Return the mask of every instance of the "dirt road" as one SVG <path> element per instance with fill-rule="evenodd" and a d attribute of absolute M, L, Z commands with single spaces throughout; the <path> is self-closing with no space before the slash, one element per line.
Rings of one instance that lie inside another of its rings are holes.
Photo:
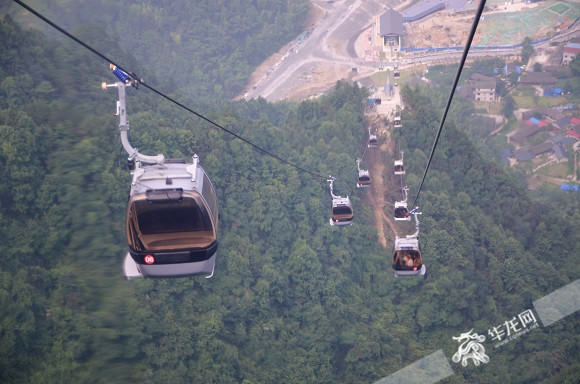
<path fill-rule="evenodd" d="M 368 198 L 373 210 L 375 226 L 377 229 L 379 242 L 387 251 L 393 243 L 394 236 L 398 235 L 398 230 L 392 217 L 393 206 L 385 201 L 385 197 L 388 192 L 387 184 L 385 178 L 390 177 L 391 167 L 386 162 L 386 154 L 392 152 L 390 135 L 387 135 L 385 141 L 381 143 L 378 148 L 371 148 L 367 150 L 366 155 L 372 182 L 371 193 Z M 377 127 L 379 132 L 386 131 L 386 127 L 382 126 L 378 115 L 371 117 L 371 122 Z"/>

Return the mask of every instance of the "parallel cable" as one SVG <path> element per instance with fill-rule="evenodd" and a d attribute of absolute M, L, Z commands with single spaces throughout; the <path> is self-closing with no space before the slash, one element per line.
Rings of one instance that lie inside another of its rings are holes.
<path fill-rule="evenodd" d="M 129 75 L 135 81 L 160 96 L 191 113 L 203 120 L 228 133 L 238 139 L 251 146 L 255 149 L 274 158 L 282 163 L 286 164 L 298 170 L 317 178 L 321 178 L 326 181 L 327 176 L 308 170 L 280 157 L 269 151 L 255 144 L 208 118 L 149 85 L 132 72 L 125 69 L 120 65 L 108 57 L 65 30 L 20 0 L 12 0 L 49 25 L 101 58 L 110 63 Z"/>
<path fill-rule="evenodd" d="M 443 126 L 451 104 L 465 62 L 474 36 L 482 13 L 486 3 L 486 0 L 481 0 L 478 7 L 466 44 L 464 48 L 462 56 L 454 81 L 439 127 L 425 171 L 412 206 L 415 207 L 417 202 L 428 171 L 439 139 L 442 131 Z"/>

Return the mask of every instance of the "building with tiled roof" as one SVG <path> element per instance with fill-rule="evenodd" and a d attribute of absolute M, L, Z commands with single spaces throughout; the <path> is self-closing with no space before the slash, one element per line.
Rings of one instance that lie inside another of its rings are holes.
<path fill-rule="evenodd" d="M 533 157 L 535 157 L 548 152 L 553 152 L 553 150 L 554 144 L 553 144 L 549 142 L 544 142 L 544 143 L 534 146 L 529 149 L 530 153 Z"/>
<path fill-rule="evenodd" d="M 556 84 L 557 80 L 551 73 L 547 72 L 527 72 L 521 76 L 520 75 L 519 84 L 526 85 L 532 85 L 553 86 Z"/>
<path fill-rule="evenodd" d="M 569 43 L 564 47 L 563 52 L 562 65 L 569 65 L 571 61 L 575 58 L 578 53 L 580 53 L 580 43 Z"/>
<path fill-rule="evenodd" d="M 474 89 L 474 97 L 476 101 L 484 101 L 491 102 L 495 101 L 495 94 L 496 80 L 493 78 L 477 74 L 473 74 L 470 79 L 471 84 Z"/>
<path fill-rule="evenodd" d="M 529 126 L 526 125 L 526 122 L 519 122 L 519 129 L 509 137 L 509 141 L 513 142 L 522 146 L 528 139 L 545 130 L 545 127 L 542 127 L 536 124 L 533 124 Z"/>

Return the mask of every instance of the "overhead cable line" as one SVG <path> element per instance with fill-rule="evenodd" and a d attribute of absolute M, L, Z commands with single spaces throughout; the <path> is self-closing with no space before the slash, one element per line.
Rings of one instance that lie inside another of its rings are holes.
<path fill-rule="evenodd" d="M 478 7 L 466 44 L 464 48 L 462 56 L 454 81 L 439 127 L 424 173 L 412 206 L 416 206 L 421 190 L 434 155 L 435 150 L 443 128 L 456 88 L 472 42 L 474 36 L 482 13 L 486 3 L 486 0 L 481 0 Z"/>
<path fill-rule="evenodd" d="M 68 32 L 35 10 L 20 0 L 12 0 L 21 6 L 49 25 L 106 61 L 126 73 L 130 75 L 133 80 L 160 96 L 220 129 L 228 133 L 259 151 L 276 159 L 282 163 L 286 164 L 298 170 L 317 178 L 321 178 L 326 181 L 327 176 L 308 170 L 280 157 L 269 151 L 255 144 L 199 113 L 178 101 L 147 84 L 135 74 L 125 69 L 120 65 L 105 55 Z"/>

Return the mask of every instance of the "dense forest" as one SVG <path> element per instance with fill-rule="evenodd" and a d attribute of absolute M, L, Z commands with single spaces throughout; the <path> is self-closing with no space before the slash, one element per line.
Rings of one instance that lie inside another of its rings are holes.
<path fill-rule="evenodd" d="M 352 83 L 338 82 L 334 90 L 317 100 L 271 104 L 262 99 L 238 103 L 214 100 L 234 94 L 235 89 L 209 87 L 221 83 L 219 71 L 206 73 L 196 102 L 209 117 L 262 147 L 316 173 L 337 176 L 337 192 L 352 197 L 356 222 L 348 228 L 329 227 L 330 199 L 327 182 L 258 153 L 245 144 L 165 102 L 143 88 L 129 91 L 130 141 L 144 152 L 182 158 L 197 153 L 218 191 L 221 219 L 217 270 L 213 279 L 194 278 L 124 281 L 120 265 L 125 252 L 124 219 L 130 177 L 118 135 L 118 122 L 113 115 L 116 95 L 100 90 L 100 82 L 113 80 L 106 63 L 71 42 L 55 40 L 5 17 L 0 23 L 0 249 L 0 383 L 276 383 L 371 383 L 441 348 L 449 358 L 458 349 L 453 337 L 474 328 L 480 334 L 531 307 L 533 301 L 578 278 L 580 212 L 577 196 L 545 189 L 530 194 L 511 171 L 483 156 L 458 125 L 464 109 L 454 111 L 445 129 L 421 196 L 421 243 L 428 270 L 427 279 L 395 278 L 390 268 L 391 250 L 380 247 L 366 192 L 356 191 L 356 159 L 366 142 L 365 91 Z M 481 367 L 453 365 L 455 374 L 444 383 L 540 382 L 573 383 L 580 368 L 577 313 L 549 327 L 537 329 L 506 345 L 489 351 L 491 362 Z M 444 90 L 403 87 L 405 128 L 391 133 L 404 150 L 409 187 L 416 192 L 435 134 Z M 89 25 L 77 29 L 79 37 L 98 32 L 101 43 L 128 63 L 151 68 L 139 55 L 153 47 L 132 50 L 129 43 L 117 37 L 118 30 Z M 297 29 L 294 11 L 256 1 L 255 10 Z M 252 10 L 239 6 L 244 2 L 224 2 L 223 9 L 238 3 L 237 12 L 216 13 L 226 21 L 253 19 Z M 221 61 L 228 76 L 246 76 L 256 63 L 250 60 L 240 73 L 236 62 Z M 192 72 L 183 60 L 165 64 L 166 71 Z M 176 14 L 169 2 L 159 10 L 161 21 Z M 196 32 L 201 40 L 214 30 L 206 26 Z M 173 84 L 176 98 L 192 92 Z M 379 156 L 388 165 L 393 161 L 385 152 Z M 64 2 L 46 2 L 48 11 Z M 120 13 L 113 3 L 101 1 Z M 136 12 L 133 5 L 122 12 Z"/>
<path fill-rule="evenodd" d="M 231 98 L 241 92 L 254 68 L 283 45 L 304 31 L 310 5 L 308 0 L 197 0 L 193 2 L 168 0 L 145 1 L 134 1 L 129 4 L 122 4 L 113 0 L 70 1 L 50 0 L 32 0 L 27 3 L 49 18 L 58 21 L 59 25 L 83 38 L 90 38 L 91 44 L 116 61 L 122 61 L 140 76 L 146 76 L 146 81 L 162 83 L 165 91 L 179 91 L 181 95 L 195 101 L 200 97 Z M 16 19 L 28 25 L 32 25 L 61 40 L 61 35 L 20 8 L 4 5 Z M 3 7 L 0 3 L 0 13 Z"/>

